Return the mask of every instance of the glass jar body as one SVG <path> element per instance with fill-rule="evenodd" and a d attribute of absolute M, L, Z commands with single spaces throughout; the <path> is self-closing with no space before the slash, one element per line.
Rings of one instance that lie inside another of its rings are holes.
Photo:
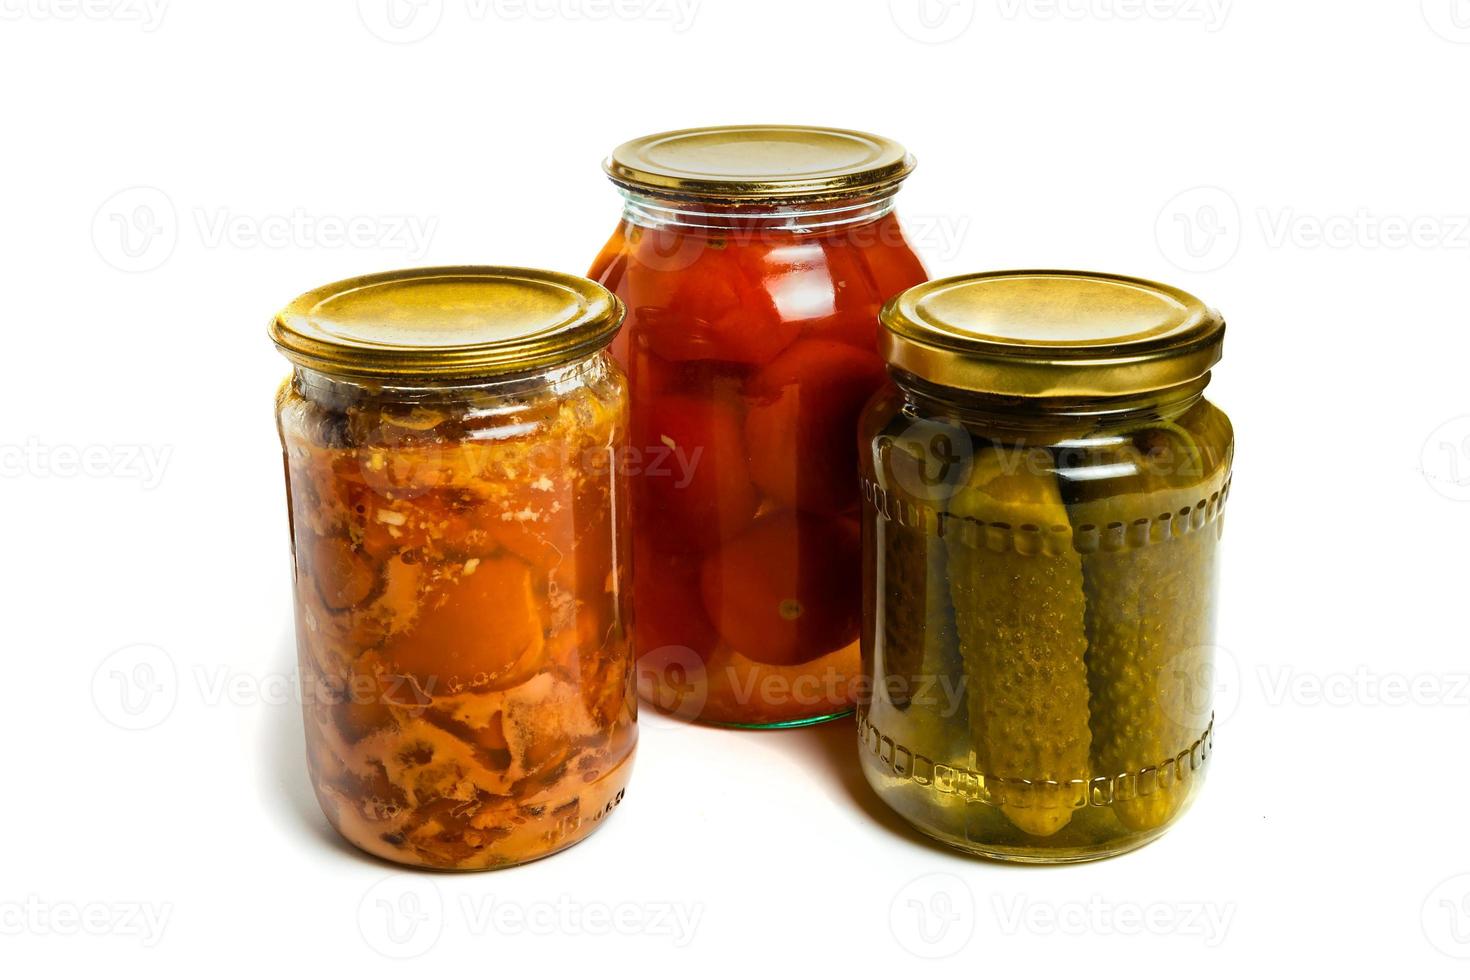
<path fill-rule="evenodd" d="M 691 720 L 759 728 L 810 723 L 851 711 L 859 662 L 860 544 L 855 425 L 864 403 L 887 379 L 876 351 L 877 313 L 885 299 L 927 277 L 891 209 L 891 197 L 790 206 L 776 212 L 713 203 L 662 201 L 630 194 L 624 216 L 589 273 L 623 299 L 629 314 L 612 350 L 631 379 L 635 594 L 639 689 L 657 708 Z"/>
<path fill-rule="evenodd" d="M 277 395 L 277 415 L 285 462 L 293 548 L 297 635 L 310 775 L 324 814 L 348 842 L 387 860 L 420 867 L 472 870 L 522 863 L 567 847 L 590 833 L 621 799 L 636 744 L 636 708 L 627 625 L 626 496 L 616 458 L 626 440 L 626 388 L 621 372 L 604 351 L 575 365 L 495 381 L 410 388 L 341 381 L 299 366 Z"/>
<path fill-rule="evenodd" d="M 1205 381 L 1135 400 L 1055 403 L 1030 398 L 1004 402 L 931 391 L 900 375 L 904 387 L 874 401 L 862 422 L 866 611 L 863 638 L 866 696 L 859 710 L 860 758 L 866 777 L 885 802 L 927 835 L 984 856 L 1033 863 L 1081 861 L 1123 853 L 1160 836 L 1187 808 L 1202 782 L 1214 735 L 1211 707 L 1217 554 L 1234 453 L 1228 418 L 1200 395 Z"/>

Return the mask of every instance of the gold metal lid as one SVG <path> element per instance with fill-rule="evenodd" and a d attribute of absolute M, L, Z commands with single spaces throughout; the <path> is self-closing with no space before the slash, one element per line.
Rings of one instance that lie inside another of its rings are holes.
<path fill-rule="evenodd" d="M 1164 389 L 1203 377 L 1220 358 L 1225 326 L 1222 317 L 1188 292 L 1142 279 L 1086 272 L 1029 270 L 964 275 L 916 285 L 888 301 L 881 313 L 880 353 L 896 368 L 939 385 L 971 391 L 1023 397 L 1100 397 L 1136 394 Z"/>
<path fill-rule="evenodd" d="M 614 295 L 596 282 L 574 275 L 524 268 L 460 266 L 406 270 L 368 275 L 326 285 L 298 297 L 275 317 L 269 332 L 279 351 L 296 364 L 339 376 L 388 380 L 466 378 L 557 366 L 607 345 L 623 320 L 624 307 Z"/>
<path fill-rule="evenodd" d="M 859 131 L 818 127 L 753 125 L 697 128 L 650 135 L 621 144 L 604 163 L 604 170 L 618 186 L 647 193 L 736 201 L 772 201 L 831 198 L 861 193 L 876 193 L 895 187 L 914 169 L 915 161 L 898 142 Z"/>

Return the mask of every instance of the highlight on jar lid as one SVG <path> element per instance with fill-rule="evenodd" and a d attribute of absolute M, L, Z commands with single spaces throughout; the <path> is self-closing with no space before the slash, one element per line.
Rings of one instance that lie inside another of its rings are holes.
<path fill-rule="evenodd" d="M 298 297 L 275 317 L 269 332 L 278 349 L 295 364 L 339 376 L 393 380 L 462 379 L 551 367 L 571 362 L 606 346 L 622 322 L 624 309 L 620 301 L 601 285 L 579 276 L 526 268 L 463 266 L 406 270 L 368 275 L 326 285 Z"/>
<path fill-rule="evenodd" d="M 860 131 L 819 127 L 752 125 L 697 128 L 650 135 L 621 144 L 604 163 L 604 171 L 621 187 L 641 192 L 736 201 L 772 201 L 837 197 L 857 193 L 876 193 L 896 187 L 914 168 L 915 161 L 898 142 Z"/>
<path fill-rule="evenodd" d="M 910 288 L 889 301 L 881 312 L 880 351 L 891 366 L 934 384 L 970 391 L 1022 397 L 1107 397 L 1156 391 L 1202 378 L 1220 358 L 1225 325 L 1221 315 L 1187 292 L 1145 279 L 1086 272 L 1030 270 L 973 274 L 932 281 Z"/>

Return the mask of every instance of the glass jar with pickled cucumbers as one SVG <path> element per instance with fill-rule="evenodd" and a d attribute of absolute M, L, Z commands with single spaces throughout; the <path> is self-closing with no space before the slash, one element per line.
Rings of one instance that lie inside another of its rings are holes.
<path fill-rule="evenodd" d="M 798 726 L 851 712 L 859 676 L 860 536 L 855 426 L 865 403 L 888 379 L 877 352 L 878 312 L 888 298 L 928 277 L 894 214 L 894 197 L 915 161 L 893 141 L 855 131 L 793 126 L 738 126 L 679 131 L 636 139 L 615 149 L 605 168 L 625 197 L 622 218 L 589 272 L 627 304 L 627 322 L 611 348 L 630 381 L 635 590 L 634 632 L 640 693 L 658 708 L 688 720 L 748 727 Z"/>
<path fill-rule="evenodd" d="M 1035 863 L 1079 862 L 1126 852 L 1158 837 L 1188 808 L 1202 782 L 1212 746 L 1211 678 L 1218 550 L 1234 452 L 1231 422 L 1203 394 L 1222 347 L 1224 321 L 1201 301 L 1177 289 L 1143 280 L 1089 273 L 1024 271 L 954 277 L 911 288 L 884 306 L 880 345 L 897 386 L 873 399 L 860 422 L 866 600 L 861 652 L 869 688 L 859 709 L 860 761 L 868 780 L 884 801 L 921 831 L 956 847 L 993 858 Z"/>

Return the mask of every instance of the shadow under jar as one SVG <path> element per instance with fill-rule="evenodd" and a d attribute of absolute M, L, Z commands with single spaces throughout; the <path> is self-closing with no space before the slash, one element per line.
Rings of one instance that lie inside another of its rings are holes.
<path fill-rule="evenodd" d="M 877 349 L 877 312 L 889 297 L 927 278 L 893 211 L 893 197 L 914 164 L 901 146 L 879 137 L 844 130 L 768 126 L 698 129 L 649 136 L 617 147 L 605 168 L 626 199 L 623 218 L 589 272 L 628 305 L 628 321 L 612 347 L 631 380 L 631 463 L 635 526 L 635 637 L 640 692 L 658 708 L 686 719 L 751 728 L 810 724 L 850 712 L 859 665 L 860 543 L 855 425 L 865 403 L 887 380 Z"/>
<path fill-rule="evenodd" d="M 296 367 L 276 398 L 291 518 L 298 645 L 309 770 L 317 797 L 332 826 L 360 849 L 397 863 L 467 871 L 522 863 L 568 847 L 594 830 L 623 797 L 636 743 L 636 701 L 627 631 L 626 489 L 616 460 L 626 440 L 626 389 L 622 373 L 604 349 L 623 316 L 617 299 L 581 277 L 521 269 L 457 267 L 368 276 L 323 287 L 297 299 L 275 319 L 271 337 Z"/>
<path fill-rule="evenodd" d="M 884 308 L 884 349 L 898 387 L 874 400 L 862 420 L 865 572 L 864 672 L 871 688 L 859 712 L 860 761 L 868 780 L 884 801 L 927 835 L 984 856 L 1031 863 L 1073 862 L 1120 854 L 1157 838 L 1185 811 L 1201 785 L 1213 740 L 1211 705 L 1217 554 L 1233 459 L 1232 425 L 1202 394 L 1223 342 L 1224 321 L 1195 297 L 1155 282 L 1086 273 L 1016 272 L 957 277 L 910 289 Z"/>

